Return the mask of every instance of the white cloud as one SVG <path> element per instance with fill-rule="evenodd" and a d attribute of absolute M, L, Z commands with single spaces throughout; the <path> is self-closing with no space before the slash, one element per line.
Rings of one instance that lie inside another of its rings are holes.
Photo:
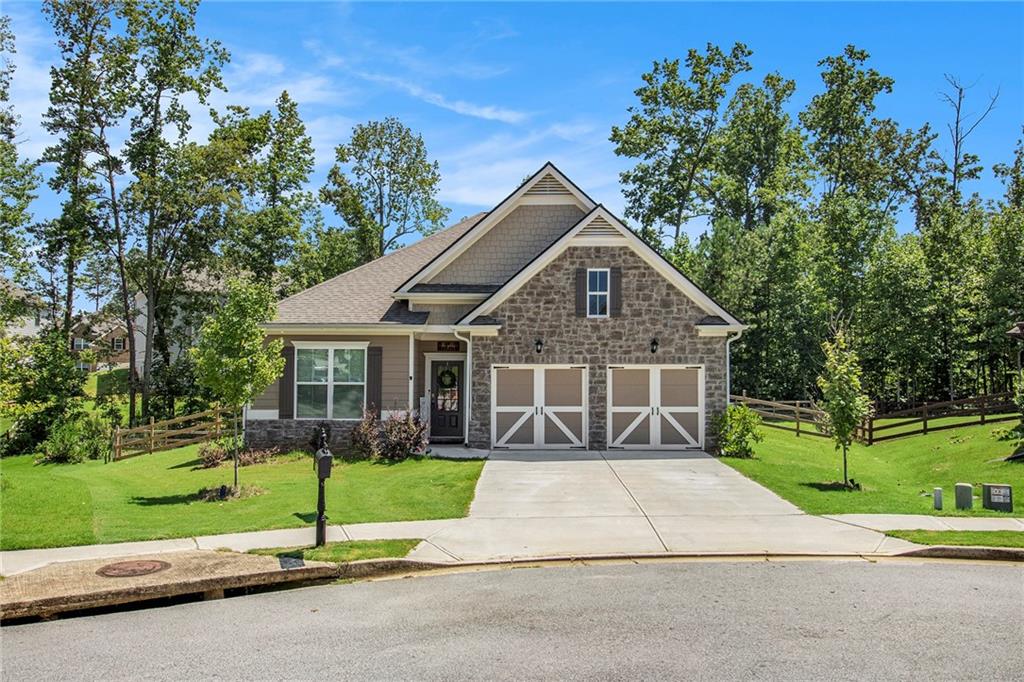
<path fill-rule="evenodd" d="M 361 72 L 357 75 L 365 80 L 388 86 L 402 91 L 415 98 L 441 108 L 463 115 L 488 120 L 494 120 L 511 124 L 519 123 L 525 120 L 528 115 L 524 112 L 493 105 L 481 105 L 461 100 L 451 100 L 439 93 L 431 91 L 415 83 L 397 77 L 379 74 Z"/>

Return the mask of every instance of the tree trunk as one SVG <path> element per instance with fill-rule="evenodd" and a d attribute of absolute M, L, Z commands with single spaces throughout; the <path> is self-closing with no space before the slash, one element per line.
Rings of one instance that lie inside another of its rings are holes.
<path fill-rule="evenodd" d="M 844 486 L 849 488 L 850 486 L 848 475 L 848 471 L 847 452 L 848 448 L 845 444 L 843 447 L 843 472 Z"/>
<path fill-rule="evenodd" d="M 239 455 L 238 428 L 238 410 L 236 409 L 233 414 L 232 418 L 234 435 L 233 436 L 234 483 L 234 487 L 237 493 L 239 487 L 238 472 L 239 465 L 238 461 Z"/>

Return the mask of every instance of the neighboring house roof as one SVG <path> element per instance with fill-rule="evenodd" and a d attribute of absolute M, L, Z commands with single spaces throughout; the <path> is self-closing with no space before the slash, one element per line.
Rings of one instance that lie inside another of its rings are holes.
<path fill-rule="evenodd" d="M 405 324 L 424 324 L 428 312 L 410 312 L 406 302 L 393 300 L 392 294 L 408 277 L 432 260 L 482 218 L 486 214 L 480 213 L 464 219 L 453 226 L 289 297 L 279 302 L 277 316 L 269 326 L 299 324 L 367 324 L 380 323 Z"/>

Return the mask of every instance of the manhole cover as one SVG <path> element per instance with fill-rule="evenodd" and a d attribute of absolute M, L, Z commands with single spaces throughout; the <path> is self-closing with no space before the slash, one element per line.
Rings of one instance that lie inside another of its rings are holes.
<path fill-rule="evenodd" d="M 105 565 L 96 571 L 97 575 L 104 577 L 114 578 L 121 577 L 132 577 L 152 574 L 167 569 L 172 565 L 167 562 L 156 560 L 132 560 Z"/>

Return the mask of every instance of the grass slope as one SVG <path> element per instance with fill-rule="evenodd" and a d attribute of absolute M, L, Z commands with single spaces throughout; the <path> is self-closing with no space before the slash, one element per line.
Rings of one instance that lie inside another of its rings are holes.
<path fill-rule="evenodd" d="M 960 512 L 953 509 L 953 487 L 955 483 L 1007 483 L 1024 492 L 1024 463 L 1000 461 L 1014 450 L 1014 442 L 999 438 L 1007 424 L 965 427 L 866 446 L 854 444 L 849 454 L 850 476 L 864 487 L 859 491 L 847 491 L 829 484 L 842 478 L 842 458 L 828 439 L 803 436 L 768 428 L 763 429 L 765 440 L 755 447 L 755 458 L 749 460 L 726 458 L 722 461 L 810 513 L 817 514 L 852 513 L 888 513 L 995 516 L 1000 513 L 981 509 L 979 500 L 972 511 Z M 939 512 L 932 509 L 931 491 L 935 487 L 944 487 L 947 509 Z"/>
<path fill-rule="evenodd" d="M 315 517 L 316 483 L 309 454 L 297 453 L 282 456 L 269 463 L 240 469 L 240 482 L 266 490 L 256 497 L 220 502 L 199 502 L 193 498 L 198 489 L 231 483 L 230 463 L 215 469 L 197 469 L 197 445 L 105 464 L 92 461 L 74 465 L 35 465 L 28 455 L 0 460 L 0 550 L 169 538 L 311 525 Z M 450 461 L 423 459 L 389 465 L 364 462 L 336 462 L 332 477 L 327 483 L 327 509 L 332 524 L 462 517 L 467 513 L 483 461 Z"/>
<path fill-rule="evenodd" d="M 1024 548 L 1024 532 L 1018 531 L 944 531 L 911 530 L 907 531 L 888 531 L 887 535 L 919 544 L 929 545 L 979 546 Z"/>
<path fill-rule="evenodd" d="M 399 558 L 405 557 L 420 541 L 416 539 L 390 539 L 386 540 L 371 540 L 328 543 L 321 547 L 262 549 L 251 550 L 249 553 L 279 557 L 297 558 L 312 561 L 342 563 L 366 559 Z"/>

